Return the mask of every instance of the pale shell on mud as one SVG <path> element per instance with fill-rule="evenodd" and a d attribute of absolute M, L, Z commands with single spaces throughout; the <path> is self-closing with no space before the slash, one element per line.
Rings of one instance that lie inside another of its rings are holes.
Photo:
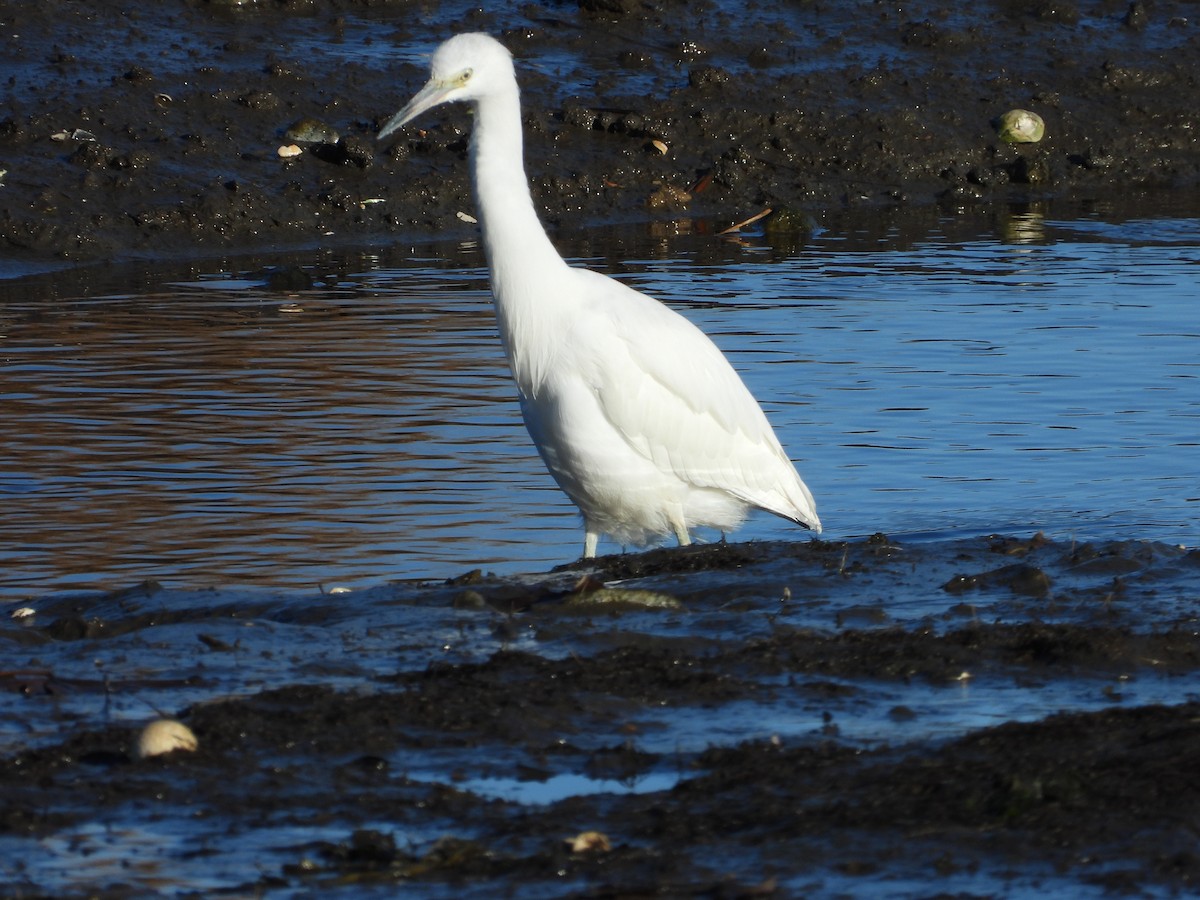
<path fill-rule="evenodd" d="M 1041 117 L 1035 113 L 1021 109 L 1013 109 L 1000 116 L 997 121 L 997 129 L 1001 140 L 1010 143 L 1036 143 L 1044 137 L 1045 131 L 1045 126 Z"/>
<path fill-rule="evenodd" d="M 195 735 L 189 727 L 178 721 L 166 719 L 159 719 L 147 725 L 139 735 L 136 750 L 137 757 L 142 759 L 165 754 L 178 750 L 194 751 L 199 745 Z"/>

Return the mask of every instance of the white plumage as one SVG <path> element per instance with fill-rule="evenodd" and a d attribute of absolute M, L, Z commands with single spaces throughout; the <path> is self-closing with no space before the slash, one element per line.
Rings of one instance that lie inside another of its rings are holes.
<path fill-rule="evenodd" d="M 484 34 L 460 34 L 443 43 L 433 55 L 430 81 L 379 133 L 381 139 L 427 110 L 446 102 L 470 102 L 476 114 L 470 144 L 471 172 L 501 337 L 518 390 L 525 424 L 552 476 L 584 515 L 586 557 L 594 556 L 600 534 L 634 545 L 671 533 L 688 545 L 692 527 L 705 526 L 728 532 L 741 523 L 748 508 L 760 508 L 821 532 L 812 496 L 782 449 L 758 403 L 713 342 L 686 319 L 650 297 L 600 273 L 568 266 L 552 246 L 537 216 L 524 173 L 519 93 L 510 54 L 499 42 Z"/>

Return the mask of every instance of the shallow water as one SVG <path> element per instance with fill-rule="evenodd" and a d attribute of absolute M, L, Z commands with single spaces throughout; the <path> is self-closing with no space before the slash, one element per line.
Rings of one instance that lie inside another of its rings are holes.
<path fill-rule="evenodd" d="M 540 570 L 579 556 L 579 517 L 543 469 L 523 427 L 498 343 L 480 250 L 467 245 L 418 247 L 371 254 L 312 254 L 291 260 L 317 279 L 314 289 L 288 293 L 265 288 L 257 260 L 113 268 L 10 279 L 1 309 L 0 596 L 13 600 L 63 589 L 116 587 L 149 578 L 177 587 L 365 585 L 393 579 L 438 578 L 479 566 L 501 574 Z M 1195 312 L 1200 270 L 1200 220 L 1183 215 L 1110 221 L 1101 213 L 1059 218 L 1049 211 L 1023 210 L 994 219 L 946 214 L 917 229 L 848 218 L 790 246 L 751 233 L 736 241 L 656 226 L 599 230 L 558 242 L 565 253 L 655 295 L 695 321 L 724 349 L 760 401 L 814 493 L 830 539 L 883 532 L 912 539 L 1042 530 L 1054 538 L 1129 537 L 1195 545 L 1200 457 L 1200 333 Z M 760 514 L 736 538 L 804 538 L 804 532 Z"/>

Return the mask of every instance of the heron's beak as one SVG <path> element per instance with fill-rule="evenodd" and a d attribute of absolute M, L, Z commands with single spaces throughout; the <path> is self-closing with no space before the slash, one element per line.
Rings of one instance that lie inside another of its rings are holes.
<path fill-rule="evenodd" d="M 380 130 L 377 136 L 377 140 L 382 140 L 422 113 L 445 102 L 455 85 L 430 80 L 409 102 L 406 106 L 393 116 Z"/>

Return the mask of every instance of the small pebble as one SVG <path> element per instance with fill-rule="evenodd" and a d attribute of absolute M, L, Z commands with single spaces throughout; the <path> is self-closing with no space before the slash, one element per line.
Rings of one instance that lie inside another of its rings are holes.
<path fill-rule="evenodd" d="M 296 157 L 302 154 L 302 149 L 295 144 L 290 144 L 281 146 L 277 149 L 277 154 L 280 158 L 287 159 Z"/>
<path fill-rule="evenodd" d="M 298 120 L 288 127 L 284 133 L 284 138 L 289 141 L 301 143 L 336 144 L 340 138 L 338 131 L 331 126 L 319 120 L 309 117 L 305 117 Z"/>
<path fill-rule="evenodd" d="M 660 184 L 650 195 L 647 200 L 647 205 L 653 210 L 678 209 L 684 208 L 693 197 L 688 192 L 673 186 Z"/>

